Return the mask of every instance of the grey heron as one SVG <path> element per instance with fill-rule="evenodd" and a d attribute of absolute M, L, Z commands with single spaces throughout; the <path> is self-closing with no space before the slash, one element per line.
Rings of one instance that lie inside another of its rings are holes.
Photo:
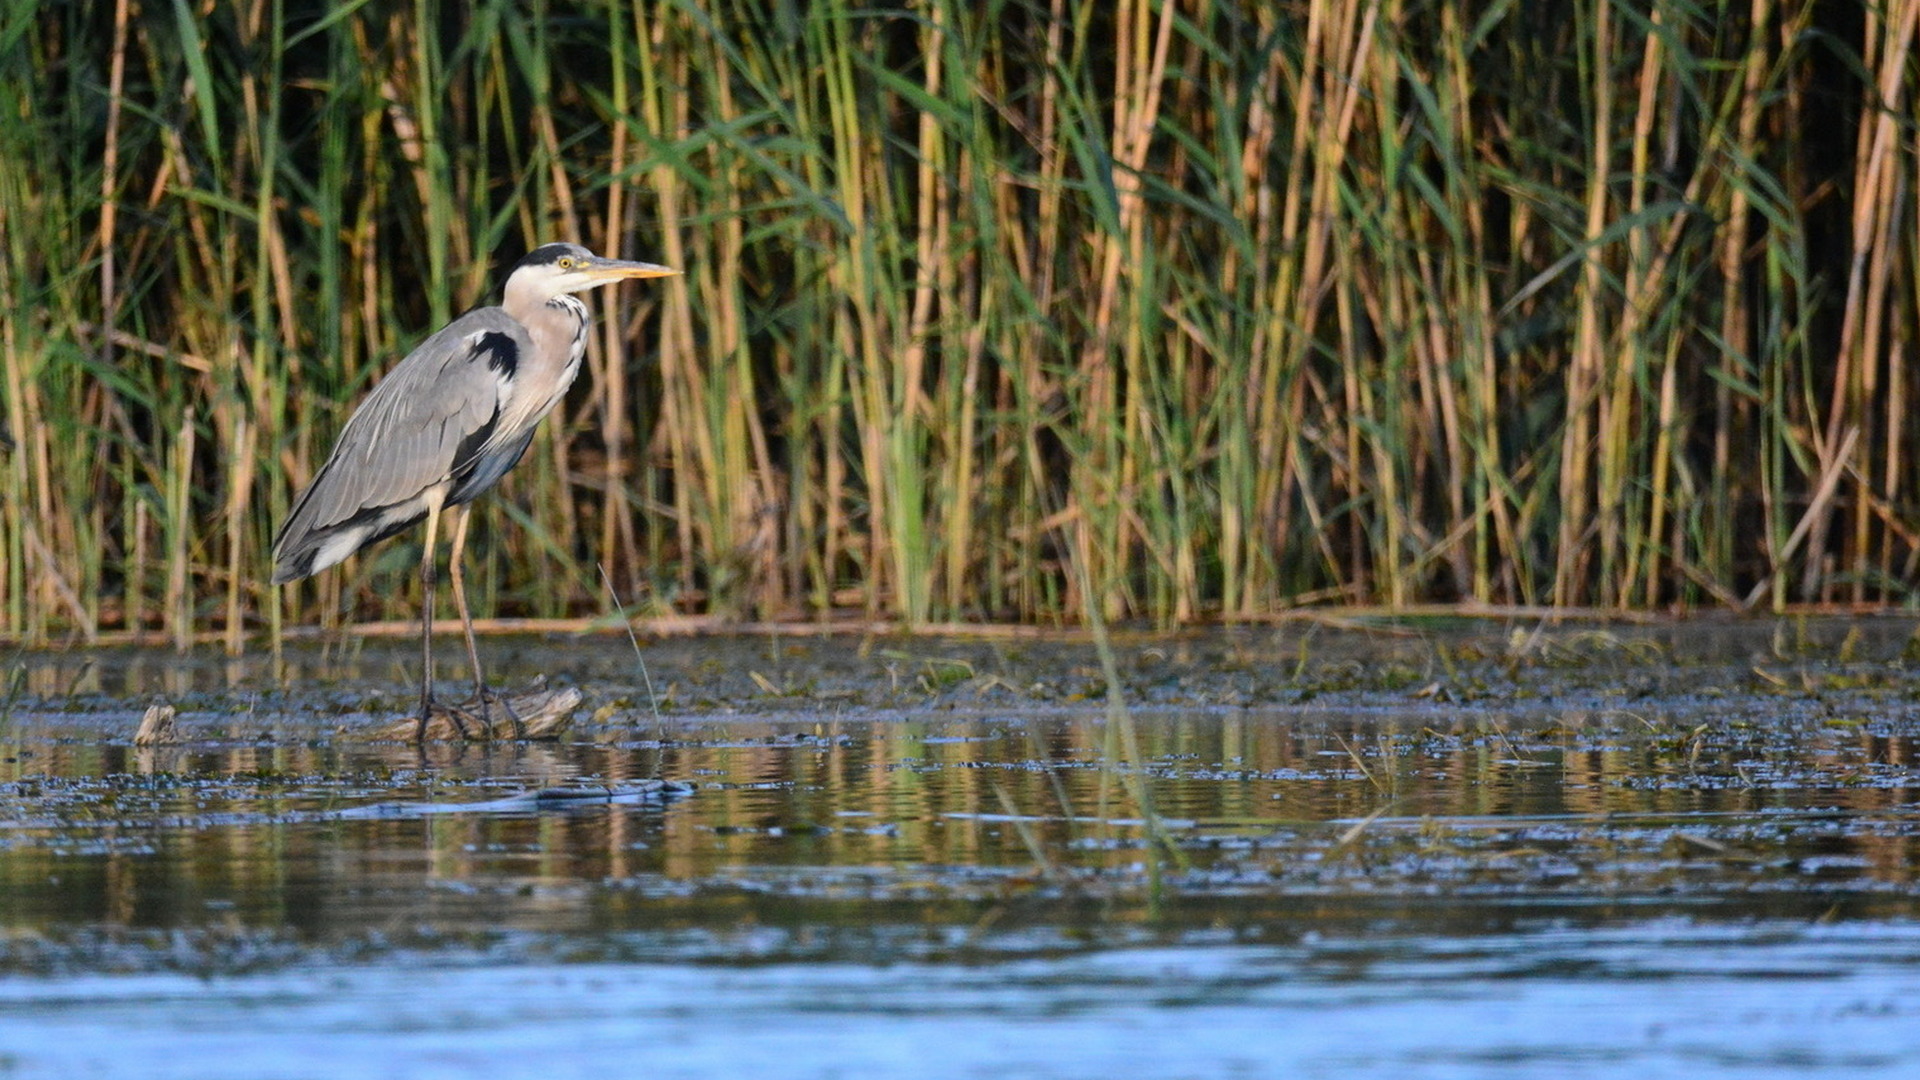
<path fill-rule="evenodd" d="M 538 247 L 517 263 L 506 281 L 502 305 L 470 310 L 420 344 L 379 381 L 343 427 L 327 460 L 296 500 L 274 541 L 272 582 L 277 585 L 307 577 L 423 520 L 427 528 L 420 569 L 423 586 L 422 679 L 418 737 L 424 739 L 433 708 L 432 638 L 437 536 L 443 512 L 455 511 L 449 561 L 450 584 L 463 624 L 484 729 L 491 733 L 490 692 L 481 673 L 460 565 L 469 520 L 464 505 L 494 486 L 524 454 L 540 421 L 559 403 L 578 373 L 591 323 L 587 307 L 572 294 L 622 280 L 672 275 L 678 271 L 647 263 L 602 258 L 575 244 L 556 243 Z M 445 709 L 456 730 L 468 734 L 461 711 Z M 515 732 L 525 733 L 508 708 Z"/>

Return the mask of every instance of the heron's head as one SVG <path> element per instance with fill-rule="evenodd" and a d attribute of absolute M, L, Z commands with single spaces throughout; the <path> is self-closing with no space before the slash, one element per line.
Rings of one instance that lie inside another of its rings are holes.
<path fill-rule="evenodd" d="M 530 293 L 542 301 L 567 293 L 574 293 L 625 279 L 652 278 L 678 274 L 676 270 L 653 264 L 612 259 L 597 256 L 582 246 L 568 243 L 551 243 L 535 249 L 518 262 L 509 276 L 506 289 L 510 293 Z"/>

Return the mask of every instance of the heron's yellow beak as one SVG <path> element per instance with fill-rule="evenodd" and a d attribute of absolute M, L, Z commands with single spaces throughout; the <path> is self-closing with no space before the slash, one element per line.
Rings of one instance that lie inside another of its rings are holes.
<path fill-rule="evenodd" d="M 616 280 L 653 278 L 677 275 L 679 270 L 653 264 L 596 257 L 578 268 L 577 272 L 596 284 L 611 282 Z"/>

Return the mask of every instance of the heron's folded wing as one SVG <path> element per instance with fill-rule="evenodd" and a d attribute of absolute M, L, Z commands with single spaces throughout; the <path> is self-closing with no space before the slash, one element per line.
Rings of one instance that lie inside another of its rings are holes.
<path fill-rule="evenodd" d="M 450 479 L 456 467 L 488 441 L 519 361 L 532 347 L 525 328 L 496 307 L 467 313 L 414 349 L 375 386 L 343 428 L 327 461 L 297 501 L 276 542 L 276 562 L 333 529 L 352 528 L 366 533 L 362 544 L 389 532 L 397 521 L 412 521 L 425 512 L 424 494 Z"/>

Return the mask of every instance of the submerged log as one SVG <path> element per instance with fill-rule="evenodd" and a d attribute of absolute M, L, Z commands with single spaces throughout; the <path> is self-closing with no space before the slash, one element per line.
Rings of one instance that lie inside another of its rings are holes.
<path fill-rule="evenodd" d="M 524 791 L 496 799 L 469 802 L 453 801 L 402 801 L 351 807 L 326 813 L 329 819 L 385 818 L 460 814 L 517 813 L 557 811 L 604 805 L 664 805 L 693 794 L 693 786 L 682 782 L 646 779 L 611 785 L 575 785 Z"/>
<path fill-rule="evenodd" d="M 509 741 L 517 737 L 512 718 L 519 717 L 526 740 L 546 740 L 558 738 L 572 723 L 572 716 L 585 697 L 577 687 L 537 688 L 514 696 L 500 695 L 489 708 L 474 699 L 452 706 L 436 702 L 429 717 L 423 741 Z M 420 737 L 417 714 L 396 719 L 373 731 L 372 739 L 415 742 Z"/>

